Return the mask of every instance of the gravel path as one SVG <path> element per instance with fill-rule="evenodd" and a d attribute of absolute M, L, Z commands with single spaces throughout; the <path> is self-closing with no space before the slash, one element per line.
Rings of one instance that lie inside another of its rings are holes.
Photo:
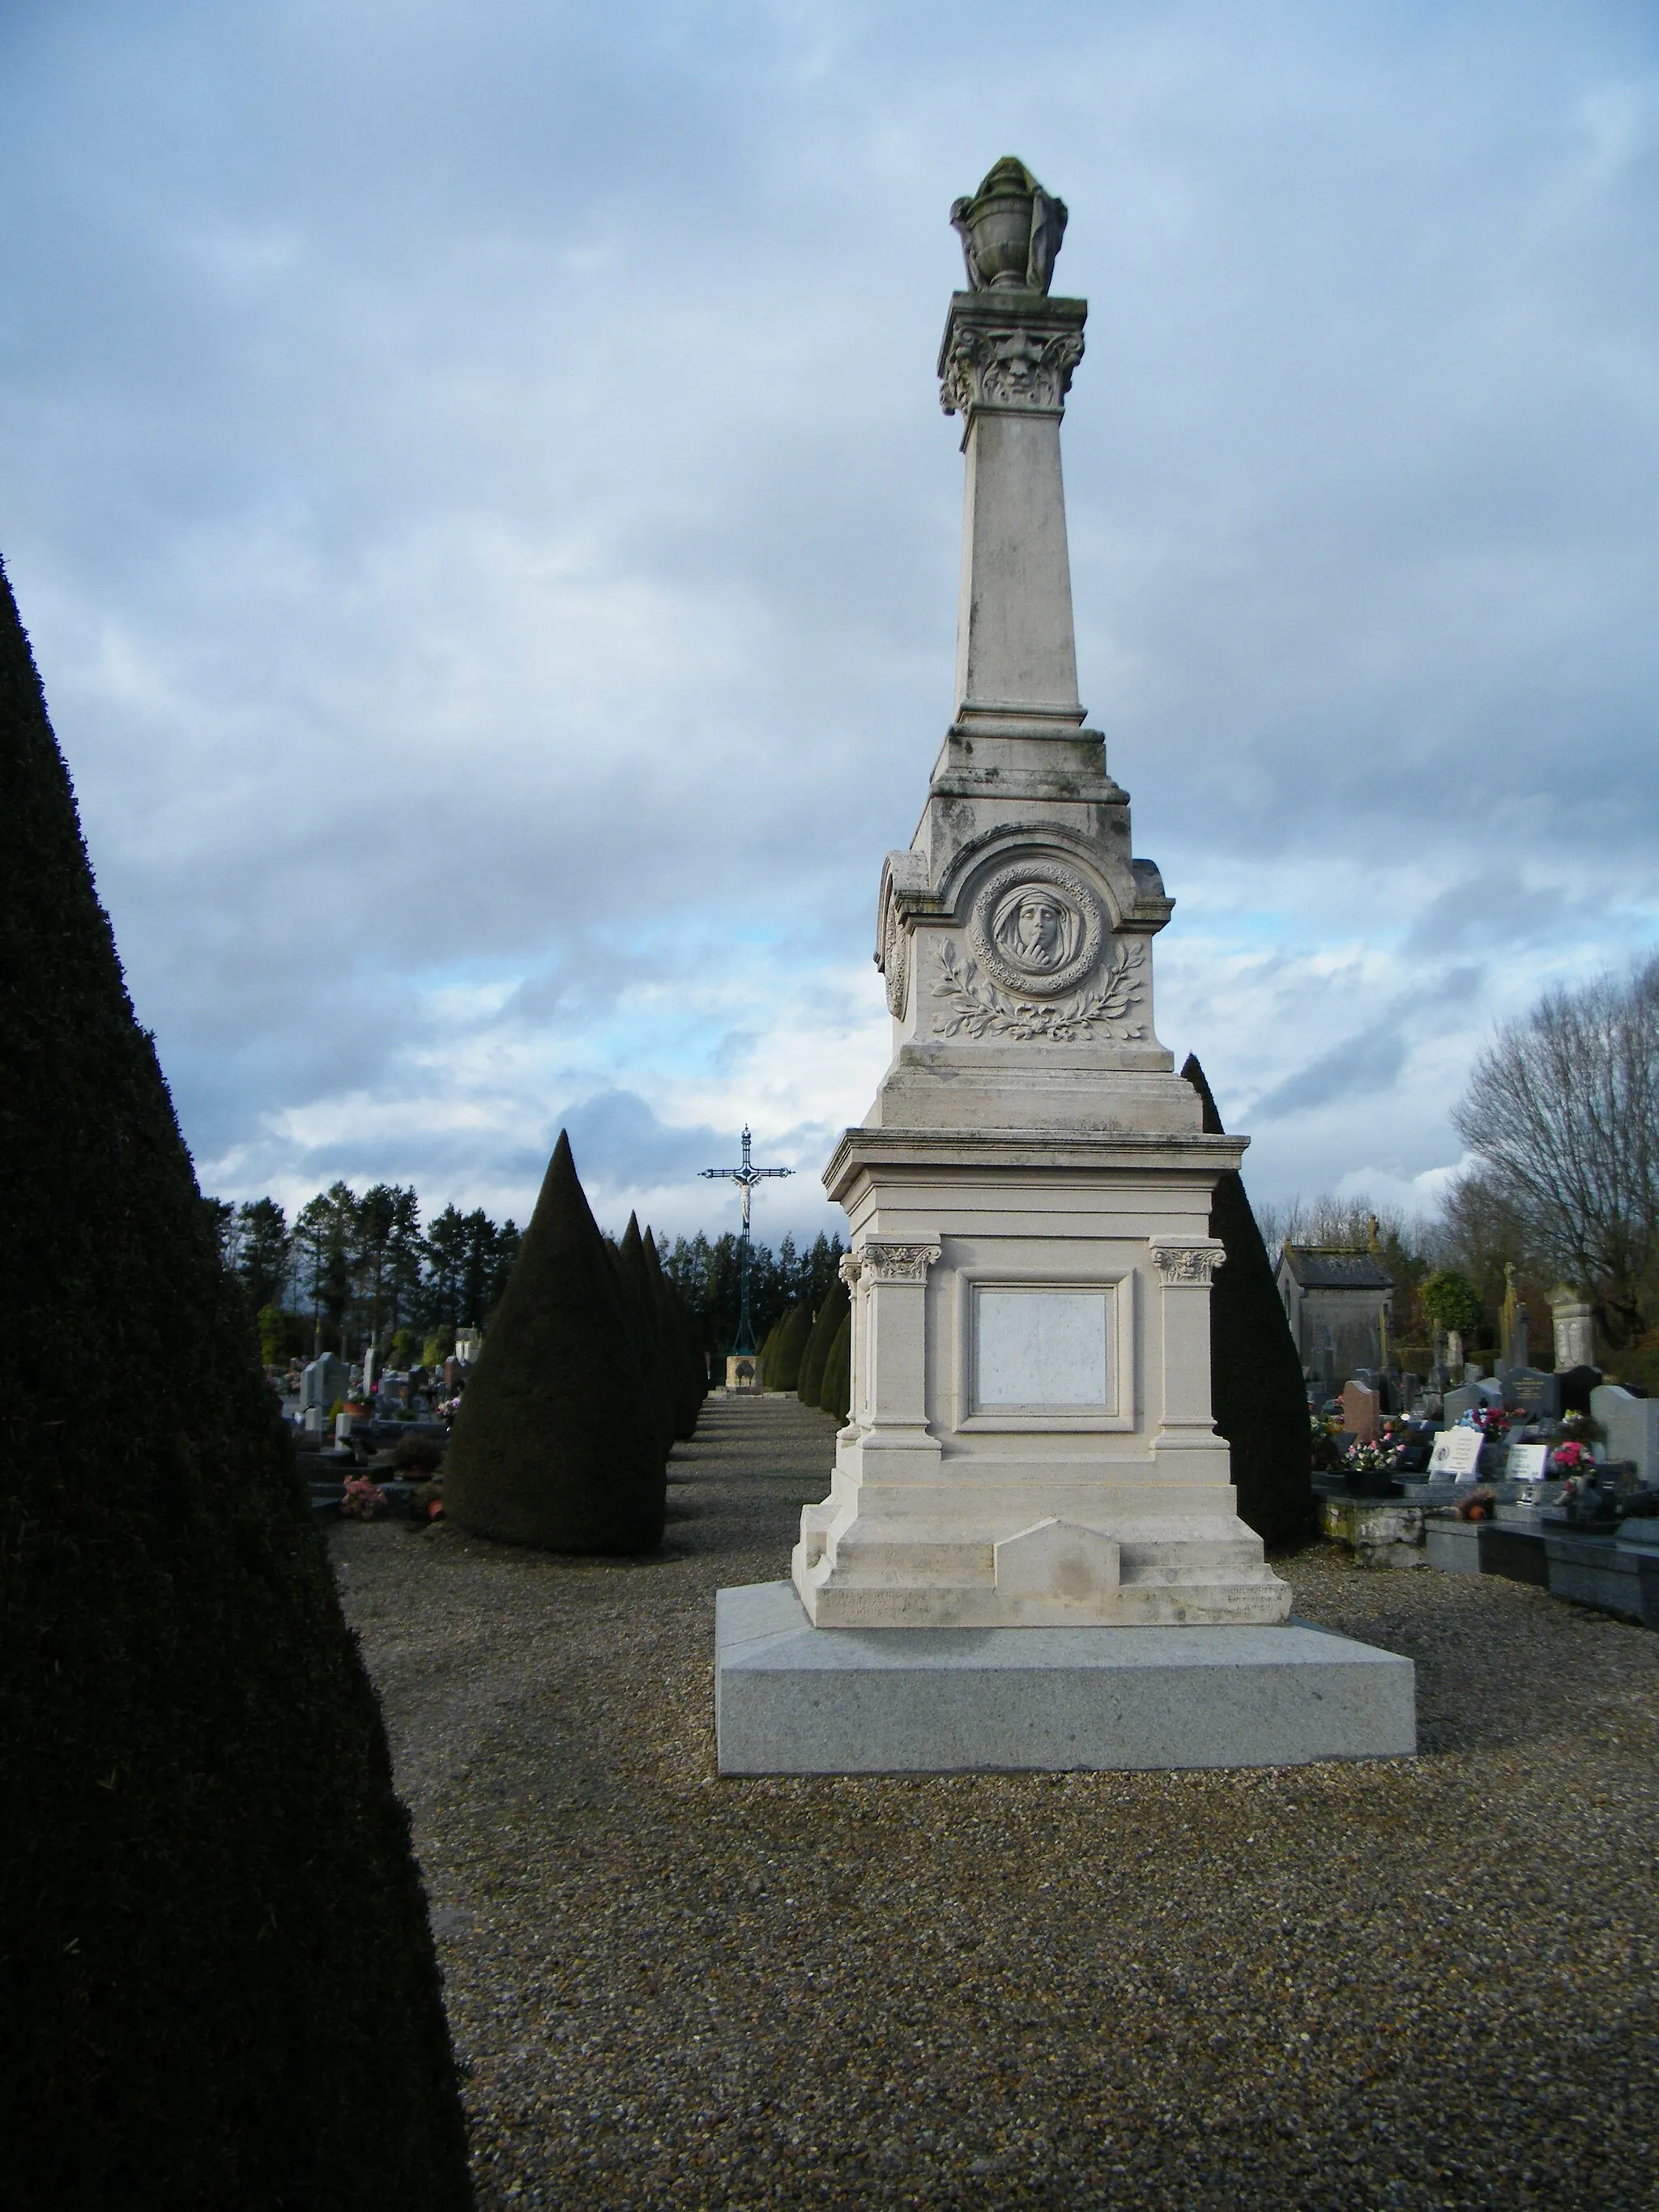
<path fill-rule="evenodd" d="M 834 1425 L 790 1400 L 715 1401 L 674 1462 L 667 1554 L 637 1565 L 568 1562 L 394 1524 L 342 1528 L 331 1538 L 343 1597 L 380 1687 L 429 1891 L 472 2116 L 482 2205 L 694 2207 L 1652 2207 L 1659 2081 L 1654 2063 L 1659 1638 L 1494 1579 L 1358 1571 L 1322 1546 L 1284 1564 L 1301 1613 L 1415 1659 L 1424 1755 L 1411 1762 L 1170 1775 L 716 1780 L 712 1728 L 713 1592 L 781 1575 L 800 1503 L 824 1493 Z"/>

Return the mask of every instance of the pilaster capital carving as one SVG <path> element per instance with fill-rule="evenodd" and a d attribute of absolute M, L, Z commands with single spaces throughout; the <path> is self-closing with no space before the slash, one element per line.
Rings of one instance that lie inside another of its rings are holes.
<path fill-rule="evenodd" d="M 939 1243 L 914 1243 L 869 1238 L 860 1247 L 854 1259 L 870 1279 L 876 1281 L 924 1283 L 931 1266 L 940 1258 L 942 1248 Z"/>
<path fill-rule="evenodd" d="M 1217 1270 L 1225 1257 L 1225 1246 L 1218 1240 L 1169 1242 L 1153 1238 L 1151 1243 L 1152 1256 L 1165 1287 L 1210 1287 Z"/>
<path fill-rule="evenodd" d="M 943 411 L 968 417 L 978 411 L 1038 414 L 1060 418 L 1074 370 L 1083 357 L 1085 302 L 1022 295 L 1018 303 L 989 291 L 955 296 L 939 361 Z"/>
<path fill-rule="evenodd" d="M 858 1255 L 852 1254 L 842 1255 L 838 1263 L 838 1273 L 842 1280 L 848 1285 L 849 1291 L 854 1288 L 861 1271 L 862 1262 Z"/>

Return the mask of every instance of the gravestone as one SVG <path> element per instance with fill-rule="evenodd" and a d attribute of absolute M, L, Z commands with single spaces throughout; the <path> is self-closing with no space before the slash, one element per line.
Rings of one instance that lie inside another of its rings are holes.
<path fill-rule="evenodd" d="M 1557 1377 L 1559 1387 L 1561 1409 L 1563 1415 L 1575 1412 L 1589 1414 L 1592 1391 L 1602 1383 L 1602 1370 L 1592 1365 L 1584 1364 L 1564 1370 Z"/>
<path fill-rule="evenodd" d="M 1605 1451 L 1607 1460 L 1634 1462 L 1638 1483 L 1644 1487 L 1659 1486 L 1659 1400 L 1637 1397 L 1617 1384 L 1606 1383 L 1593 1389 L 1589 1395 L 1589 1411 L 1606 1432 Z"/>
<path fill-rule="evenodd" d="M 1343 1428 L 1355 1441 L 1364 1443 L 1375 1443 L 1377 1435 L 1380 1407 L 1379 1394 L 1358 1381 L 1350 1381 L 1340 1393 Z"/>
<path fill-rule="evenodd" d="M 1555 1365 L 1558 1372 L 1576 1367 L 1593 1365 L 1595 1358 L 1594 1305 L 1578 1291 L 1568 1286 L 1559 1286 L 1550 1294 L 1555 1352 Z"/>
<path fill-rule="evenodd" d="M 1504 1405 L 1523 1414 L 1528 1425 L 1559 1419 L 1562 1413 L 1561 1378 L 1554 1374 L 1522 1365 L 1511 1368 L 1502 1376 Z"/>
<path fill-rule="evenodd" d="M 1525 1368 L 1528 1361 L 1528 1324 L 1527 1312 L 1516 1292 L 1513 1263 L 1504 1264 L 1505 1291 L 1500 1318 L 1500 1369 Z"/>
<path fill-rule="evenodd" d="M 476 1364 L 482 1350 L 483 1334 L 476 1327 L 467 1327 L 458 1331 L 455 1342 L 455 1358 L 466 1368 Z"/>
<path fill-rule="evenodd" d="M 1450 1478 L 1461 1482 L 1473 1482 L 1478 1475 L 1480 1454 L 1485 1440 L 1482 1431 L 1473 1428 L 1454 1428 L 1443 1431 L 1436 1441 L 1429 1468 L 1430 1480 Z"/>
<path fill-rule="evenodd" d="M 1482 1395 L 1474 1384 L 1469 1383 L 1445 1392 L 1443 1400 L 1443 1419 L 1448 1427 L 1455 1427 L 1463 1416 L 1486 1403 Z"/>
<path fill-rule="evenodd" d="M 326 1414 L 337 1400 L 343 1400 L 349 1384 L 349 1371 L 344 1362 L 331 1352 L 325 1352 L 305 1369 L 301 1380 L 301 1404 L 307 1408 L 316 1407 Z"/>

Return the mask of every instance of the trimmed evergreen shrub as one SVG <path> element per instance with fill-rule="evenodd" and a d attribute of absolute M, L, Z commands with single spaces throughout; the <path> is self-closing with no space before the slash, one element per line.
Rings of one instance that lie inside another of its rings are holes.
<path fill-rule="evenodd" d="M 850 1310 L 845 1313 L 826 1356 L 818 1402 L 822 1409 L 836 1416 L 839 1423 L 846 1423 L 850 1407 L 850 1372 L 851 1314 Z"/>
<path fill-rule="evenodd" d="M 654 1234 L 647 1224 L 641 1238 L 641 1249 L 676 1414 L 675 1438 L 684 1442 L 693 1437 L 705 1394 L 703 1362 L 692 1350 L 690 1314 L 677 1290 L 661 1269 Z"/>
<path fill-rule="evenodd" d="M 425 1905 L 375 1697 L 345 1623 L 239 1285 L 226 1273 L 149 1036 L 136 1023 L 81 837 L 75 800 L 9 589 L 0 571 L 0 2112 L 7 2196 L 16 2204 L 374 2212 L 470 2205 L 465 2129 Z"/>
<path fill-rule="evenodd" d="M 850 1296 L 846 1283 L 838 1277 L 827 1296 L 811 1327 L 802 1353 L 797 1387 L 798 1395 L 803 1403 L 817 1406 L 822 1390 L 824 1366 L 842 1321 L 850 1310 Z"/>
<path fill-rule="evenodd" d="M 464 1528 L 502 1540 L 562 1553 L 633 1554 L 653 1550 L 662 1539 L 665 1503 L 665 1466 L 657 1420 L 619 1290 L 617 1267 L 586 1205 L 566 1134 L 562 1133 L 476 1368 L 468 1380 L 445 1459 L 445 1518 Z"/>
<path fill-rule="evenodd" d="M 1228 1171 L 1218 1179 L 1212 1199 L 1208 1231 L 1225 1246 L 1225 1260 L 1217 1273 L 1211 1298 L 1212 1410 L 1216 1428 L 1228 1440 L 1240 1516 L 1268 1545 L 1284 1546 L 1306 1534 L 1314 1514 L 1308 1404 L 1300 1362 L 1278 1291 L 1272 1267 L 1238 1172 Z M 1224 1133 L 1219 1114 L 1196 1056 L 1189 1056 L 1182 1073 L 1200 1096 L 1206 1132 Z"/>
<path fill-rule="evenodd" d="M 636 1214 L 631 1212 L 617 1255 L 635 1331 L 635 1341 L 649 1398 L 655 1409 L 662 1455 L 665 1461 L 671 1452 L 679 1427 L 678 1407 L 668 1349 L 665 1344 L 649 1268 Z"/>
<path fill-rule="evenodd" d="M 770 1340 L 764 1377 L 767 1389 L 793 1391 L 799 1382 L 801 1362 L 813 1322 L 810 1304 L 803 1302 L 790 1309 L 776 1326 Z"/>

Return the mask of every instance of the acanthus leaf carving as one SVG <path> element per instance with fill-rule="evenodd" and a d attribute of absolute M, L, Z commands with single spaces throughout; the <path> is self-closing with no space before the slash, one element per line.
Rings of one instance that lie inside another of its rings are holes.
<path fill-rule="evenodd" d="M 1013 323 L 1000 326 L 963 325 L 955 331 L 941 377 L 941 404 L 945 413 L 967 415 L 972 409 L 982 407 L 1052 413 L 1060 412 L 1074 371 L 1083 356 L 1085 340 L 1078 329 L 1042 334 Z"/>
<path fill-rule="evenodd" d="M 936 1019 L 935 1029 L 943 1036 L 965 1036 L 980 1041 L 993 1034 L 1018 1042 L 1088 1042 L 1099 1032 L 1122 1042 L 1145 1039 L 1146 1022 L 1133 1011 L 1146 993 L 1139 961 L 1122 940 L 1116 942 L 1100 983 L 1059 1003 L 1027 999 L 1006 992 L 981 975 L 977 963 L 970 957 L 960 964 L 956 942 L 947 939 L 940 948 L 941 976 L 932 985 L 933 996 L 945 1001 L 945 1011 Z"/>
<path fill-rule="evenodd" d="M 925 1281 L 930 1267 L 940 1259 L 942 1249 L 939 1244 L 870 1239 L 859 1247 L 855 1256 L 863 1273 L 874 1281 Z"/>
<path fill-rule="evenodd" d="M 1155 1242 L 1152 1245 L 1152 1258 L 1164 1285 L 1174 1286 L 1208 1287 L 1212 1285 L 1217 1270 L 1225 1257 L 1224 1246 L 1217 1240 L 1189 1244 Z"/>

